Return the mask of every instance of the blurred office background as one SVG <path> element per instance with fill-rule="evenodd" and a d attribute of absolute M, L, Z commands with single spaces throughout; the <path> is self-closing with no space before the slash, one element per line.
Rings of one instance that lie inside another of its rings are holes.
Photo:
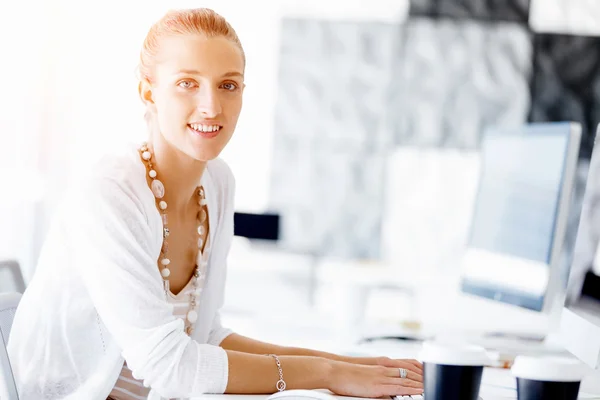
<path fill-rule="evenodd" d="M 124 141 L 142 141 L 146 135 L 135 73 L 140 47 L 150 25 L 169 8 L 210 7 L 225 16 L 237 30 L 247 54 L 245 105 L 233 140 L 223 155 L 237 178 L 237 236 L 231 252 L 224 319 L 236 330 L 274 340 L 313 345 L 330 333 L 336 335 L 355 326 L 409 326 L 414 319 L 447 322 L 443 307 L 450 307 L 459 260 L 466 236 L 478 177 L 478 146 L 486 128 L 517 127 L 528 122 L 577 121 L 583 125 L 583 151 L 589 156 L 596 126 L 600 121 L 600 3 L 594 0 L 282 0 L 138 1 L 77 2 L 66 0 L 36 0 L 28 2 L 3 2 L 0 6 L 0 259 L 17 259 L 27 283 L 35 272 L 35 264 L 54 210 L 71 179 L 97 156 Z M 367 291 L 362 284 L 383 271 L 393 274 L 388 285 L 373 279 L 375 290 Z M 588 164 L 585 156 L 579 161 L 578 180 L 585 181 Z M 8 274 L 0 275 L 0 290 L 11 290 Z M 571 221 L 569 237 L 575 238 L 577 221 Z M 582 206 L 576 187 L 574 206 Z M 591 258 L 588 267 L 600 275 Z"/>

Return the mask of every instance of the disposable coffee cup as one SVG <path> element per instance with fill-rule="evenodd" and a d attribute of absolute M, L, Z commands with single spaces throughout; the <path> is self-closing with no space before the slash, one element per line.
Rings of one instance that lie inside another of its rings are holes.
<path fill-rule="evenodd" d="M 515 361 L 511 370 L 512 374 L 516 377 L 517 383 L 518 400 L 577 400 L 581 383 L 588 369 L 582 363 L 575 359 L 567 357 L 551 356 L 540 357 L 530 356 L 518 356 Z"/>
<path fill-rule="evenodd" d="M 425 342 L 418 359 L 423 363 L 424 381 L 424 397 L 428 400 L 478 400 L 484 366 L 490 361 L 484 348 L 472 345 Z"/>

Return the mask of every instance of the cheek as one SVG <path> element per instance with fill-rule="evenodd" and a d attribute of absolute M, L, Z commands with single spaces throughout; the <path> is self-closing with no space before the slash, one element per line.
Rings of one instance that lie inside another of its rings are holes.
<path fill-rule="evenodd" d="M 236 97 L 227 99 L 226 101 L 228 116 L 232 121 L 237 121 L 238 118 L 241 111 L 242 105 L 242 100 L 241 95 L 240 97 Z"/>
<path fill-rule="evenodd" d="M 187 116 L 189 113 L 190 109 L 193 109 L 193 103 L 190 98 L 185 98 L 181 96 L 167 96 L 164 100 L 160 105 L 159 112 L 163 114 L 163 121 L 171 123 L 180 123 L 183 118 L 187 121 Z"/>

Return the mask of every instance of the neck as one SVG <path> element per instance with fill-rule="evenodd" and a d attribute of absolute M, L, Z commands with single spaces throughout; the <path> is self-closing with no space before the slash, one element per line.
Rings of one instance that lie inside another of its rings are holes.
<path fill-rule="evenodd" d="M 185 215 L 186 210 L 191 206 L 197 207 L 195 193 L 206 166 L 206 162 L 196 160 L 177 149 L 162 138 L 162 135 L 151 135 L 154 137 L 148 143 L 148 147 L 153 153 L 154 168 L 157 172 L 159 178 L 165 187 L 165 195 L 164 199 L 168 205 L 168 212 L 172 215 Z"/>

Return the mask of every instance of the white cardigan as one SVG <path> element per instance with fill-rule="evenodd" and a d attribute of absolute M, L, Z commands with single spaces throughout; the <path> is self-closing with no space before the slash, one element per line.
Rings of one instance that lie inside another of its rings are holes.
<path fill-rule="evenodd" d="M 157 262 L 162 244 L 162 221 L 145 178 L 146 171 L 135 148 L 131 147 L 120 154 L 104 158 L 83 181 L 68 192 L 47 236 L 34 276 L 23 296 L 17 311 L 11 333 L 8 348 L 21 400 L 105 400 L 113 388 L 125 359 L 136 379 L 143 379 L 145 385 L 152 388 L 148 399 L 191 397 L 207 393 L 224 393 L 228 379 L 228 361 L 226 352 L 218 346 L 231 332 L 220 325 L 219 310 L 223 303 L 227 256 L 233 235 L 234 178 L 228 166 L 220 159 L 209 162 L 201 181 L 206 190 L 209 212 L 211 251 L 205 288 L 199 300 L 199 316 L 191 339 L 184 332 L 184 322 L 173 315 L 173 306 L 167 302 Z"/>

